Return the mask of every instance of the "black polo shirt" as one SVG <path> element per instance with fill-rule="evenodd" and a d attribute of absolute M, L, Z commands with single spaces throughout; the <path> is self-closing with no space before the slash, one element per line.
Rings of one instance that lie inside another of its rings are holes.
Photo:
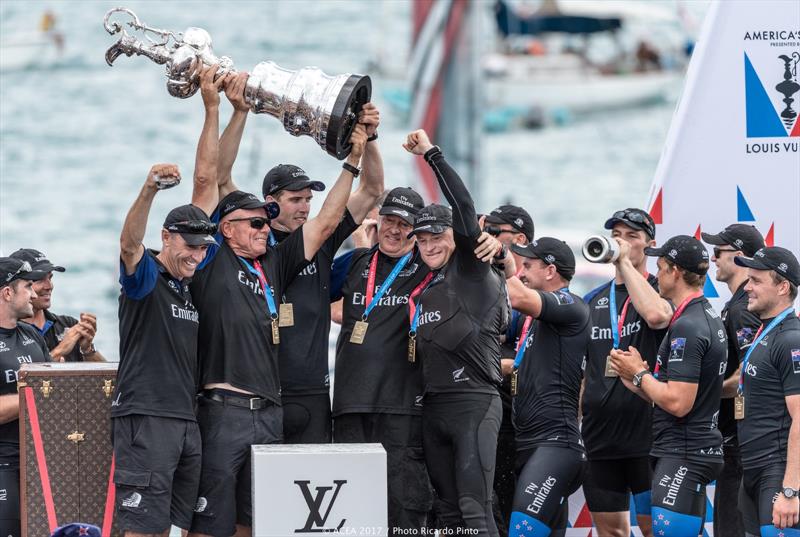
<path fill-rule="evenodd" d="M 513 405 L 513 414 L 518 452 L 542 445 L 552 445 L 584 450 L 578 425 L 578 403 L 583 372 L 584 357 L 588 338 L 589 313 L 588 308 L 581 298 L 565 289 L 552 292 L 536 291 L 542 299 L 542 309 L 539 317 L 532 322 L 526 338 L 524 355 L 518 370 L 518 390 Z"/>
<path fill-rule="evenodd" d="M 111 417 L 117 417 L 135 414 L 195 420 L 194 403 L 197 390 L 197 345 L 199 314 L 192 302 L 188 281 L 174 279 L 156 257 L 157 252 L 147 249 L 132 275 L 127 275 L 124 264 L 120 262 L 120 281 L 122 288 L 119 300 L 119 320 L 120 354 L 116 385 L 111 407 Z"/>
<path fill-rule="evenodd" d="M 36 325 L 30 324 L 41 334 L 50 350 L 59 345 L 65 336 L 67 330 L 78 323 L 78 319 L 67 315 L 56 315 L 48 310 L 44 310 L 45 323 L 40 330 Z M 79 350 L 79 343 L 76 343 L 73 349 L 63 357 L 65 362 L 80 362 L 84 361 Z"/>
<path fill-rule="evenodd" d="M 342 221 L 331 236 L 325 242 L 309 264 L 301 270 L 294 281 L 288 285 L 279 301 L 293 305 L 294 325 L 290 327 L 281 327 L 281 343 L 278 348 L 281 389 L 284 395 L 329 393 L 329 377 L 328 356 L 330 325 L 330 285 L 333 257 L 343 242 L 358 226 L 347 210 Z M 274 238 L 281 244 L 291 234 L 273 229 Z"/>
<path fill-rule="evenodd" d="M 229 383 L 233 386 L 280 404 L 280 386 L 278 364 L 278 346 L 272 342 L 271 320 L 264 293 L 257 276 L 251 273 L 244 261 L 237 256 L 227 243 L 223 242 L 219 248 L 211 249 L 201 269 L 197 271 L 191 285 L 192 296 L 201 315 L 198 344 L 200 367 L 200 387 L 212 383 Z M 289 284 L 308 263 L 304 253 L 303 228 L 301 227 L 275 247 L 270 246 L 259 259 L 277 305 Z M 246 260 L 252 267 L 255 260 Z"/>
<path fill-rule="evenodd" d="M 748 469 L 759 468 L 775 462 L 786 462 L 789 431 L 792 421 L 785 403 L 786 396 L 800 395 L 800 319 L 793 313 L 783 320 L 758 343 L 749 358 L 743 382 L 743 391 L 745 402 L 745 418 L 738 421 L 738 436 L 743 468 Z M 766 327 L 773 319 L 763 319 Z"/>
<path fill-rule="evenodd" d="M 607 359 L 613 346 L 610 311 L 610 291 L 614 290 L 618 316 L 620 316 L 629 294 L 625 285 L 612 282 L 599 288 L 585 297 L 591 316 L 586 356 L 585 384 L 582 402 L 583 417 L 581 431 L 589 459 L 598 460 L 640 457 L 647 456 L 650 450 L 652 426 L 652 406 L 625 387 L 619 377 L 605 377 L 605 370 Z M 619 348 L 625 350 L 632 345 L 639 351 L 652 370 L 655 365 L 657 351 L 667 329 L 653 330 L 629 302 L 620 334 Z M 657 291 L 657 277 L 650 275 L 647 282 Z"/>
<path fill-rule="evenodd" d="M 698 384 L 694 404 L 686 416 L 679 418 L 667 412 L 656 405 L 653 414 L 653 436 L 651 454 L 655 457 L 672 457 L 705 461 L 722 461 L 722 437 L 718 428 L 719 404 L 727 359 L 727 342 L 724 327 L 720 318 L 705 297 L 701 296 L 690 301 L 680 316 L 668 330 L 659 348 L 656 361 L 658 369 L 657 380 L 661 382 L 674 381 Z"/>
<path fill-rule="evenodd" d="M 0 382 L 0 395 L 4 396 L 17 393 L 17 381 L 19 368 L 24 363 L 46 362 L 51 360 L 45 341 L 35 328 L 24 322 L 18 322 L 15 329 L 0 328 L 0 371 L 2 375 Z M 0 463 L 18 464 L 19 458 L 19 420 L 15 419 L 6 423 L 0 424 Z"/>
<path fill-rule="evenodd" d="M 337 259 L 337 266 L 348 273 L 340 290 L 335 290 L 333 298 L 343 297 L 342 325 L 336 349 L 333 409 L 334 416 L 351 413 L 378 413 L 420 415 L 421 409 L 422 385 L 420 359 L 411 364 L 408 360 L 409 306 L 409 294 L 423 282 L 429 271 L 416 249 L 393 283 L 368 316 L 368 329 L 362 344 L 354 344 L 350 340 L 355 323 L 361 320 L 367 306 L 366 299 L 368 274 L 374 254 L 378 252 L 375 284 L 377 293 L 400 259 L 385 255 L 375 247 L 368 249 L 357 249 Z"/>

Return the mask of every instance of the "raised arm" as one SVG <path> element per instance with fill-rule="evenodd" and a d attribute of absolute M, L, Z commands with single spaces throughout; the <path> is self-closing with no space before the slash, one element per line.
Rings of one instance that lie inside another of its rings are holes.
<path fill-rule="evenodd" d="M 623 279 L 635 310 L 639 313 L 651 329 L 662 329 L 668 327 L 673 315 L 673 309 L 669 302 L 660 296 L 644 276 L 633 265 L 629 258 L 630 246 L 625 240 L 617 240 L 620 247 L 620 255 L 615 263 Z"/>
<path fill-rule="evenodd" d="M 356 223 L 361 223 L 372 208 L 384 189 L 384 172 L 382 159 L 377 141 L 373 141 L 366 144 L 362 160 L 363 168 L 361 174 L 358 188 L 351 194 L 347 203 L 347 208 Z M 364 125 L 367 137 L 371 136 L 376 133 L 380 120 L 378 108 L 372 103 L 366 103 L 359 117 L 359 122 Z"/>
<path fill-rule="evenodd" d="M 193 181 L 192 204 L 200 208 L 210 216 L 218 202 L 217 177 L 217 163 L 219 155 L 219 91 L 233 75 L 227 74 L 219 77 L 215 83 L 214 78 L 218 65 L 200 68 L 201 93 L 205 111 L 205 120 L 197 148 Z"/>
<path fill-rule="evenodd" d="M 232 178 L 232 169 L 237 156 L 244 129 L 250 108 L 244 97 L 244 93 L 249 75 L 243 72 L 237 75 L 225 88 L 225 93 L 234 110 L 233 114 L 219 141 L 219 159 L 217 169 L 217 178 L 219 197 L 221 199 L 231 192 L 238 189 Z"/>
<path fill-rule="evenodd" d="M 352 188 L 353 174 L 349 171 L 343 168 L 336 182 L 328 194 L 317 216 L 309 221 L 302 227 L 305 259 L 310 261 L 322 245 L 336 229 L 342 218 Z M 367 135 L 364 125 L 358 123 L 350 139 L 353 148 L 345 161 L 352 166 L 358 166 L 365 148 Z"/>
<path fill-rule="evenodd" d="M 125 267 L 126 274 L 131 275 L 135 272 L 136 267 L 144 253 L 143 241 L 150 209 L 154 198 L 158 190 L 156 182 L 157 177 L 180 177 L 178 166 L 174 164 L 155 164 L 150 170 L 139 194 L 129 210 L 124 223 L 120 238 L 120 257 Z"/>

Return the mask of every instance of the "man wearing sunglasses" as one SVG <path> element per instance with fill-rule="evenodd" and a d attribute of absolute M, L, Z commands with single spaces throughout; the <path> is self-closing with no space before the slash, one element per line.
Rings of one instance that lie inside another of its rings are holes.
<path fill-rule="evenodd" d="M 4 494 L 0 506 L 0 525 L 3 537 L 20 537 L 19 456 L 19 397 L 17 391 L 17 375 L 21 364 L 51 361 L 45 341 L 34 327 L 21 321 L 33 315 L 33 300 L 37 297 L 32 285 L 46 276 L 45 272 L 34 272 L 28 262 L 8 257 L 0 257 L 0 375 L 0 460 L 0 489 Z"/>
<path fill-rule="evenodd" d="M 50 311 L 53 288 L 53 272 L 65 272 L 66 268 L 52 264 L 43 253 L 34 249 L 21 249 L 11 254 L 11 257 L 29 262 L 34 271 L 46 273 L 43 278 L 33 284 L 37 296 L 33 301 L 34 315 L 24 321 L 36 327 L 45 340 L 54 359 L 69 362 L 92 361 L 105 361 L 104 357 L 96 350 L 93 341 L 97 329 L 96 316 L 90 313 L 80 313 L 80 320 L 67 315 L 56 315 Z"/>
<path fill-rule="evenodd" d="M 600 536 L 626 537 L 630 534 L 629 509 L 632 494 L 639 526 L 645 536 L 651 535 L 650 513 L 651 479 L 650 455 L 652 407 L 627 389 L 616 374 L 607 367 L 611 349 L 635 347 L 653 368 L 658 348 L 672 314 L 672 307 L 658 295 L 657 279 L 647 271 L 645 248 L 655 245 L 655 224 L 647 212 L 634 207 L 615 212 L 603 225 L 620 245 L 621 253 L 615 264 L 615 278 L 584 296 L 591 315 L 590 337 L 586 351 L 586 364 L 582 402 L 582 434 L 589 460 L 584 490 L 588 505 Z"/>
<path fill-rule="evenodd" d="M 195 174 L 192 202 L 219 221 L 220 247 L 212 249 L 193 282 L 191 289 L 201 315 L 199 347 L 201 397 L 198 401 L 198 419 L 203 437 L 203 461 L 199 495 L 191 530 L 193 536 L 250 535 L 252 523 L 250 445 L 282 442 L 283 432 L 278 356 L 279 347 L 293 343 L 286 340 L 287 326 L 306 322 L 282 299 L 288 286 L 316 257 L 318 251 L 339 226 L 347 206 L 354 221 L 359 222 L 382 190 L 371 183 L 376 174 L 364 172 L 366 177 L 351 196 L 352 183 L 365 150 L 367 135 L 363 124 L 357 124 L 350 139 L 352 149 L 317 216 L 302 222 L 280 243 L 270 244 L 270 223 L 281 215 L 278 203 L 261 201 L 254 195 L 238 190 L 231 176 L 248 111 L 243 96 L 248 74 L 240 73 L 224 89 L 235 110 L 220 140 L 202 137 L 197 160 L 220 160 L 214 175 Z M 348 199 L 358 199 L 359 210 L 349 204 Z"/>
<path fill-rule="evenodd" d="M 181 180 L 177 164 L 156 164 L 150 170 L 139 194 L 129 210 L 120 236 L 120 283 L 122 288 L 119 303 L 120 356 L 116 385 L 111 404 L 112 436 L 115 460 L 116 508 L 119 527 L 124 537 L 167 536 L 171 525 L 189 529 L 196 504 L 201 465 L 201 437 L 195 413 L 198 375 L 198 342 L 199 314 L 189 290 L 189 283 L 210 246 L 216 244 L 213 235 L 217 228 L 202 210 L 192 205 L 183 205 L 170 211 L 161 226 L 161 252 L 145 248 L 143 242 L 151 206 L 158 191 L 167 185 L 174 186 Z M 201 92 L 206 114 L 194 175 L 214 178 L 217 169 L 216 154 L 202 155 L 204 146 L 217 144 L 219 92 L 232 75 L 216 77 L 217 65 L 200 69 Z"/>
<path fill-rule="evenodd" d="M 738 444 L 736 421 L 734 417 L 734 400 L 740 375 L 740 365 L 761 323 L 760 319 L 748 309 L 748 298 L 745 288 L 748 280 L 747 268 L 737 265 L 734 260 L 740 256 L 752 257 L 759 249 L 765 246 L 763 236 L 754 226 L 745 224 L 732 224 L 717 234 L 701 233 L 705 242 L 714 246 L 712 260 L 716 266 L 716 280 L 726 283 L 732 295 L 720 314 L 727 334 L 728 350 L 728 359 L 723 387 L 723 397 L 720 404 L 719 427 L 723 437 L 723 469 L 717 480 L 714 498 L 714 534 L 735 537 L 743 537 L 745 533 L 741 512 L 738 508 L 739 489 L 743 473 Z"/>

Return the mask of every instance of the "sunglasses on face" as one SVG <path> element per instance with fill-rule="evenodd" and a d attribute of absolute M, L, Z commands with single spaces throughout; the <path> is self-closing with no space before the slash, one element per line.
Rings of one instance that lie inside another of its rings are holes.
<path fill-rule="evenodd" d="M 229 220 L 232 222 L 245 221 L 249 221 L 250 227 L 258 230 L 262 229 L 270 223 L 269 219 L 262 217 L 250 217 L 246 218 L 239 218 Z"/>
<path fill-rule="evenodd" d="M 738 250 L 732 249 L 725 249 L 718 247 L 714 247 L 713 250 L 714 257 L 719 258 L 722 252 L 735 252 Z"/>
<path fill-rule="evenodd" d="M 204 234 L 213 235 L 217 233 L 218 225 L 212 222 L 209 222 L 197 220 L 198 221 L 184 221 L 171 224 L 166 228 L 170 231 L 175 231 L 183 233 L 198 234 Z"/>
<path fill-rule="evenodd" d="M 32 272 L 32 268 L 29 262 L 23 261 L 20 267 L 13 273 L 7 275 L 5 279 L 5 283 L 11 282 L 14 279 L 19 275 L 28 273 Z"/>
<path fill-rule="evenodd" d="M 492 225 L 487 225 L 483 228 L 485 232 L 495 237 L 496 237 L 504 233 L 510 233 L 514 234 L 519 232 L 515 230 L 510 230 L 502 229 L 496 226 Z"/>

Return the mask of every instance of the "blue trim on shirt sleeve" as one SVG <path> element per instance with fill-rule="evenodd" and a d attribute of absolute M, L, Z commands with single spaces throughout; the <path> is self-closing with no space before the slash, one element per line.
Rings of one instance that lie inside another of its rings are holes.
<path fill-rule="evenodd" d="M 333 262 L 333 266 L 331 272 L 330 301 L 334 302 L 342 298 L 342 289 L 349 272 L 355 250 L 351 250 L 335 258 Z"/>
<path fill-rule="evenodd" d="M 511 320 L 506 331 L 506 342 L 511 344 L 513 346 L 517 336 L 517 328 L 521 314 L 518 310 L 512 310 L 512 315 Z"/>
<path fill-rule="evenodd" d="M 131 299 L 140 300 L 146 297 L 155 287 L 158 275 L 158 268 L 152 255 L 146 250 L 141 259 L 137 265 L 134 274 L 130 275 L 126 274 L 124 263 L 120 262 L 120 276 L 119 280 L 122 287 L 122 292 Z"/>

